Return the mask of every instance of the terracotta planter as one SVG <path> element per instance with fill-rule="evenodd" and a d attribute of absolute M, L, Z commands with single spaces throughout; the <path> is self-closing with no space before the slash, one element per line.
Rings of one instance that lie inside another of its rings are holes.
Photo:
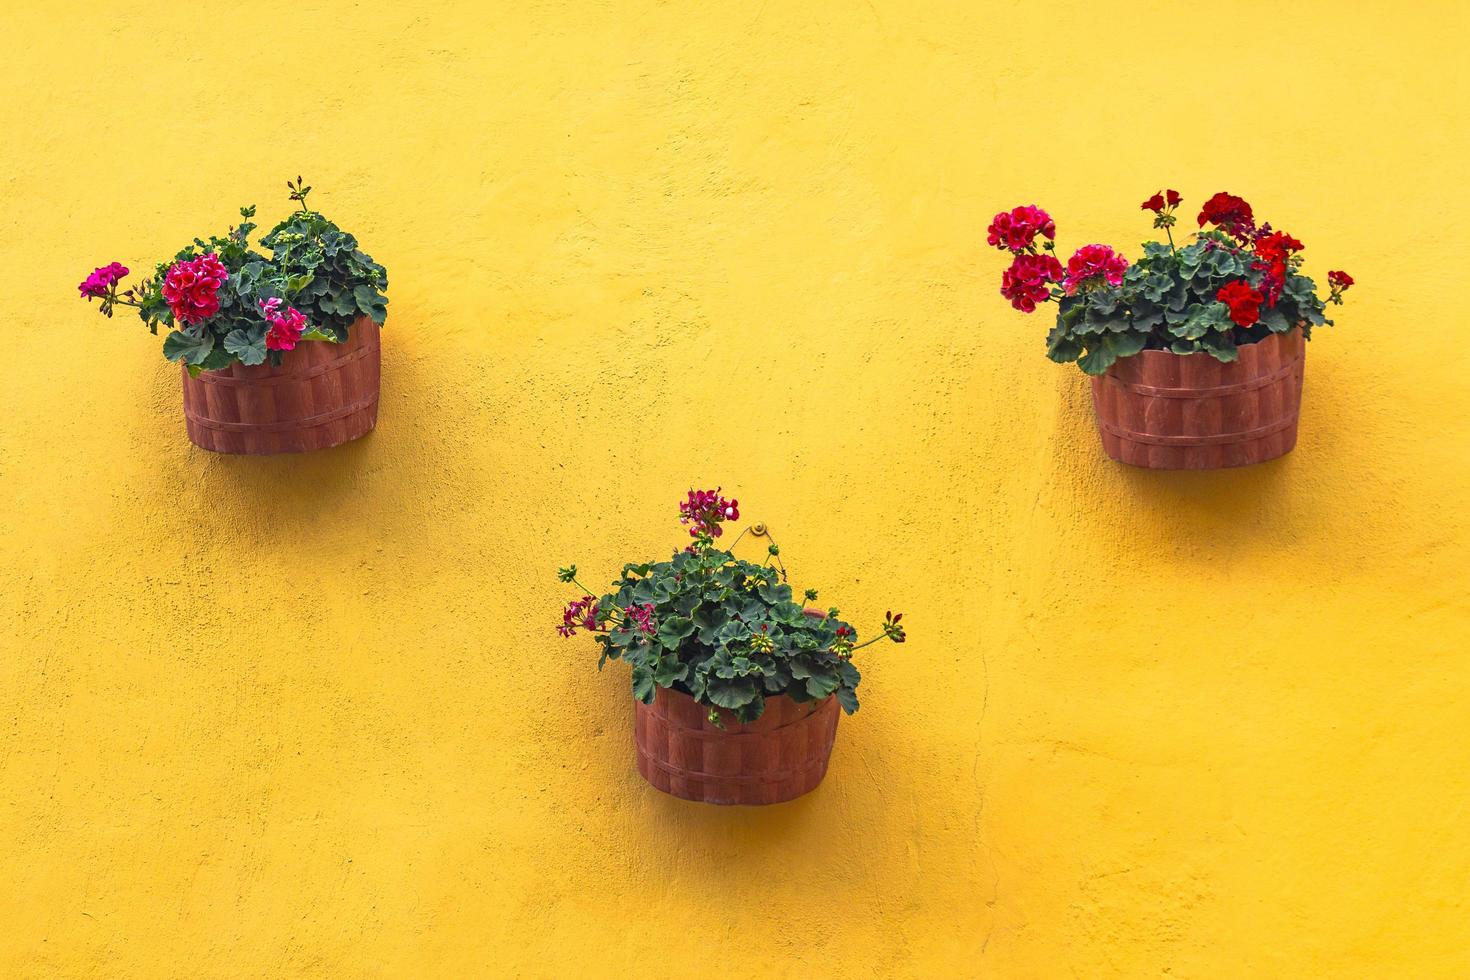
<path fill-rule="evenodd" d="M 1151 349 L 1116 362 L 1105 374 L 1092 378 L 1093 402 L 1104 449 L 1111 458 L 1127 464 L 1154 469 L 1210 469 L 1248 465 L 1280 457 L 1292 449 L 1296 441 L 1304 371 L 1305 342 L 1299 328 L 1239 348 L 1239 360 L 1225 364 L 1204 353 L 1181 355 Z"/>
<path fill-rule="evenodd" d="M 363 317 L 352 323 L 346 343 L 307 341 L 285 354 L 282 366 L 236 364 L 223 371 L 203 372 L 193 379 L 183 370 L 183 398 L 188 436 L 195 445 L 213 452 L 260 455 L 301 452 L 327 448 L 361 437 L 375 428 L 380 384 L 380 328 L 369 318 Z"/>
<path fill-rule="evenodd" d="M 724 712 L 724 730 L 708 722 L 708 708 L 682 692 L 658 688 L 652 706 L 635 700 L 635 745 L 639 772 L 653 787 L 682 799 L 719 804 L 760 805 L 789 801 L 814 789 L 826 775 L 840 710 L 835 698 L 802 705 L 785 696 L 768 697 L 763 715 L 753 723 L 741 724 Z"/>

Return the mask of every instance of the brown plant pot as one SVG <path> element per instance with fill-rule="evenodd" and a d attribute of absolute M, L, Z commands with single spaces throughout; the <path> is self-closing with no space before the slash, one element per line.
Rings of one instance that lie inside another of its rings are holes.
<path fill-rule="evenodd" d="M 708 721 L 709 708 L 696 702 L 689 694 L 658 687 L 651 706 L 635 700 L 635 741 L 638 771 L 655 788 L 685 800 L 730 805 L 763 805 L 790 801 L 814 789 L 826 775 L 840 711 L 834 696 L 815 703 L 798 703 L 784 695 L 767 698 L 763 715 L 753 723 L 741 724 L 723 710 L 723 730 Z"/>
<path fill-rule="evenodd" d="M 369 317 L 361 317 L 352 324 L 346 342 L 306 341 L 285 353 L 282 366 L 235 364 L 223 371 L 203 372 L 194 378 L 183 370 L 183 401 L 189 440 L 201 448 L 220 453 L 260 455 L 303 452 L 331 447 L 360 437 L 375 428 L 380 382 L 380 329 Z"/>
<path fill-rule="evenodd" d="M 1237 361 L 1224 363 L 1205 353 L 1182 355 L 1150 349 L 1116 362 L 1105 374 L 1092 378 L 1093 403 L 1104 449 L 1113 460 L 1151 469 L 1211 469 L 1248 465 L 1280 457 L 1296 444 L 1304 371 L 1305 342 L 1299 328 L 1240 347 Z"/>

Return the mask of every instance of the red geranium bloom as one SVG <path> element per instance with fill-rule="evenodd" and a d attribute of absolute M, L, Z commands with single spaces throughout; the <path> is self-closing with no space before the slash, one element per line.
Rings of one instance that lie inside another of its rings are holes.
<path fill-rule="evenodd" d="M 1346 289 L 1354 284 L 1354 280 L 1350 275 L 1343 271 L 1329 271 L 1327 275 L 1327 280 L 1330 287 L 1339 291 Z"/>
<path fill-rule="evenodd" d="M 1160 213 L 1165 209 L 1166 205 L 1165 199 L 1162 193 L 1156 193 L 1141 205 L 1141 209 Z"/>
<path fill-rule="evenodd" d="M 1172 208 L 1181 203 L 1182 199 L 1181 195 L 1176 190 L 1166 190 L 1167 202 L 1168 207 Z"/>
<path fill-rule="evenodd" d="M 1228 233 L 1237 237 L 1241 237 L 1254 228 L 1253 212 L 1251 206 L 1243 199 L 1220 191 L 1210 198 L 1205 204 L 1198 217 L 1199 226 L 1203 227 L 1207 223 L 1212 223 Z"/>
<path fill-rule="evenodd" d="M 1003 273 L 1001 293 L 1017 310 L 1028 313 L 1033 312 L 1038 304 L 1046 302 L 1051 296 L 1049 285 L 1063 279 L 1063 270 L 1059 261 L 1051 254 L 1038 255 L 1018 255 L 1010 267 Z"/>
<path fill-rule="evenodd" d="M 1069 259 L 1063 284 L 1063 290 L 1069 296 L 1075 294 L 1080 285 L 1096 277 L 1101 277 L 1111 286 L 1121 286 L 1123 275 L 1129 264 L 1128 260 L 1108 246 L 1099 244 L 1091 244 L 1082 247 Z"/>
<path fill-rule="evenodd" d="M 1269 304 L 1274 307 L 1284 286 L 1285 277 L 1289 267 L 1290 255 L 1303 250 L 1303 244 L 1285 232 L 1275 231 L 1258 238 L 1255 244 L 1256 260 L 1252 267 L 1263 273 L 1263 284 Z"/>
<path fill-rule="evenodd" d="M 1230 319 L 1241 327 L 1249 327 L 1259 320 L 1261 305 L 1266 298 L 1248 283 L 1239 279 L 1226 284 L 1217 293 L 1216 299 L 1228 306 Z"/>
<path fill-rule="evenodd" d="M 1031 247 L 1037 234 L 1049 239 L 1055 239 L 1055 223 L 1045 211 L 1033 205 L 1017 207 L 1008 212 L 997 213 L 987 231 L 987 243 L 993 247 L 1020 253 Z"/>
<path fill-rule="evenodd" d="M 176 319 L 185 324 L 194 324 L 204 321 L 218 312 L 220 305 L 218 290 L 228 278 L 228 273 L 216 254 L 210 253 L 195 259 L 177 262 L 166 273 L 161 293 Z"/>

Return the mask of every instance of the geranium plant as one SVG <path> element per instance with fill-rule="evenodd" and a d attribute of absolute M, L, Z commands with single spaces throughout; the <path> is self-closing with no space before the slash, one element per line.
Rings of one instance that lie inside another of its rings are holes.
<path fill-rule="evenodd" d="M 236 362 L 247 365 L 276 364 L 301 341 L 344 342 L 354 321 L 365 315 L 380 325 L 386 320 L 387 271 L 359 248 L 356 239 L 306 203 L 311 189 L 299 179 L 286 183 L 297 209 L 259 240 L 259 250 L 249 242 L 254 229 L 255 206 L 240 208 L 241 222 L 222 236 L 198 238 L 131 288 L 120 289 L 129 270 L 117 261 L 94 271 L 79 287 L 82 298 L 100 300 L 100 311 L 110 318 L 118 306 L 134 307 L 153 334 L 167 330 L 162 352 L 168 360 L 183 362 L 192 374 L 226 368 Z"/>
<path fill-rule="evenodd" d="M 577 585 L 584 594 L 565 608 L 558 632 L 566 638 L 589 631 L 600 648 L 599 669 L 610 659 L 629 662 L 634 696 L 651 705 L 657 686 L 682 691 L 710 708 L 709 721 L 720 724 L 718 708 L 729 709 L 740 722 L 751 722 L 762 715 L 767 697 L 785 695 L 798 702 L 815 702 L 834 695 L 846 713 L 857 711 L 860 673 L 852 661 L 855 651 L 883 639 L 905 642 L 902 614 L 887 614 L 879 634 L 863 642 L 834 607 L 819 612 L 796 602 L 776 543 L 769 544 L 765 563 L 757 564 L 735 557 L 731 550 L 750 529 L 742 532 L 728 550 L 716 546 L 726 522 L 739 519 L 738 501 L 723 498 L 719 490 L 690 492 L 680 506 L 680 521 L 688 527 L 693 542 L 666 562 L 626 564 L 611 591 L 598 597 L 578 581 L 576 566 L 560 569 L 560 581 Z M 802 595 L 809 604 L 817 599 L 817 591 L 809 590 Z"/>
<path fill-rule="evenodd" d="M 1338 304 L 1354 280 L 1343 271 L 1328 272 L 1329 295 L 1324 303 L 1313 280 L 1301 273 L 1302 242 L 1268 224 L 1257 225 L 1250 204 L 1223 191 L 1208 199 L 1198 216 L 1200 230 L 1188 244 L 1176 245 L 1172 232 L 1182 198 L 1176 190 L 1157 192 L 1141 205 L 1153 214 L 1153 228 L 1165 231 L 1166 241 L 1144 243 L 1141 257 L 1133 263 L 1106 244 L 1089 244 L 1075 251 L 1064 267 L 1055 254 L 1055 222 L 1037 206 L 1018 207 L 996 215 L 988 229 L 987 243 L 1012 256 L 1011 265 L 1002 273 L 1001 295 L 1026 314 L 1051 301 L 1057 305 L 1056 324 L 1047 337 L 1047 355 L 1056 362 L 1075 362 L 1089 375 L 1100 375 L 1118 360 L 1149 348 L 1183 354 L 1203 352 L 1225 362 L 1236 360 L 1238 347 L 1299 326 L 1309 339 L 1312 327 L 1332 323 L 1325 315 L 1327 303 Z"/>

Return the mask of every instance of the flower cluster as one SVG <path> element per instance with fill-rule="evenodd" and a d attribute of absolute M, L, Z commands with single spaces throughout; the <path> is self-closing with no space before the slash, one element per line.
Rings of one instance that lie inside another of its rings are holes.
<path fill-rule="evenodd" d="M 105 298 L 118 282 L 129 274 L 130 269 L 117 262 L 113 262 L 106 266 L 95 269 L 79 286 L 80 295 L 84 298 Z"/>
<path fill-rule="evenodd" d="M 1229 318 L 1239 327 L 1250 327 L 1260 319 L 1260 308 L 1265 298 L 1260 291 L 1244 281 L 1236 280 L 1228 283 L 1218 290 L 1215 298 L 1227 306 Z"/>
<path fill-rule="evenodd" d="M 1002 274 L 1000 294 L 1017 310 L 1027 313 L 1034 312 L 1038 305 L 1076 293 L 1077 289 L 1096 277 L 1117 286 L 1129 262 L 1105 245 L 1088 245 L 1077 251 L 1064 268 L 1054 254 L 1055 223 L 1046 211 L 1033 205 L 1018 207 L 996 214 L 987 230 L 987 243 L 1012 256 L 1011 265 Z M 1052 290 L 1058 283 L 1061 287 L 1059 293 Z M 1038 249 L 1037 238 L 1043 239 Z"/>
<path fill-rule="evenodd" d="M 1353 278 L 1345 272 L 1338 270 L 1328 272 L 1327 279 L 1330 290 L 1329 300 L 1339 306 L 1342 302 L 1342 294 L 1355 283 Z"/>
<path fill-rule="evenodd" d="M 194 259 L 176 262 L 166 273 L 161 291 L 163 297 L 177 321 L 190 325 L 199 323 L 218 313 L 220 306 L 218 291 L 228 278 L 228 273 L 216 253 L 210 253 Z"/>
<path fill-rule="evenodd" d="M 1050 297 L 1050 285 L 1063 280 L 1063 268 L 1055 256 L 1048 253 L 1039 255 L 1025 254 L 1016 256 L 1011 265 L 1002 275 L 1001 295 L 1010 301 L 1015 309 L 1028 313 L 1033 312 L 1038 304 L 1046 302 Z"/>
<path fill-rule="evenodd" d="M 1080 287 L 1099 279 L 1114 287 L 1120 286 L 1129 264 L 1128 260 L 1108 246 L 1099 244 L 1082 246 L 1068 261 L 1066 273 L 1062 286 L 1064 293 L 1069 296 L 1075 295 Z"/>
<path fill-rule="evenodd" d="M 1033 249 L 1034 241 L 1038 234 L 1049 240 L 1055 239 L 1055 223 L 1045 211 L 1033 205 L 1016 207 L 1010 211 L 997 214 L 987 230 L 987 241 L 990 246 L 1019 254 Z"/>
<path fill-rule="evenodd" d="M 1254 270 L 1262 273 L 1265 298 L 1270 305 L 1274 307 L 1284 287 L 1287 272 L 1293 263 L 1292 255 L 1303 250 L 1302 243 L 1284 232 L 1275 232 L 1263 229 L 1264 233 L 1256 237 L 1254 243 L 1255 260 L 1252 266 Z"/>
<path fill-rule="evenodd" d="M 260 310 L 269 327 L 265 340 L 265 345 L 268 350 L 294 350 L 307 326 L 306 317 L 293 307 L 287 307 L 282 311 L 282 301 L 278 298 L 273 297 L 259 302 Z"/>
<path fill-rule="evenodd" d="M 1202 227 L 1208 223 L 1214 225 L 1233 237 L 1240 239 L 1249 238 L 1255 227 L 1252 208 L 1245 200 L 1225 192 L 1217 192 L 1205 203 L 1198 217 L 1199 226 Z"/>
<path fill-rule="evenodd" d="M 651 603 L 635 604 L 628 605 L 625 611 L 626 622 L 629 627 L 645 635 L 651 635 L 655 632 L 656 626 L 654 616 L 655 606 Z"/>
<path fill-rule="evenodd" d="M 559 634 L 564 637 L 574 636 L 578 628 L 595 632 L 598 628 L 599 603 L 596 597 L 586 594 L 580 599 L 570 602 L 564 610 L 562 625 L 557 628 Z"/>
<path fill-rule="evenodd" d="M 690 525 L 690 537 L 719 537 L 723 534 L 720 524 L 725 520 L 739 520 L 738 500 L 726 500 L 720 494 L 721 488 L 713 490 L 689 491 L 686 500 L 679 504 L 680 524 Z"/>

